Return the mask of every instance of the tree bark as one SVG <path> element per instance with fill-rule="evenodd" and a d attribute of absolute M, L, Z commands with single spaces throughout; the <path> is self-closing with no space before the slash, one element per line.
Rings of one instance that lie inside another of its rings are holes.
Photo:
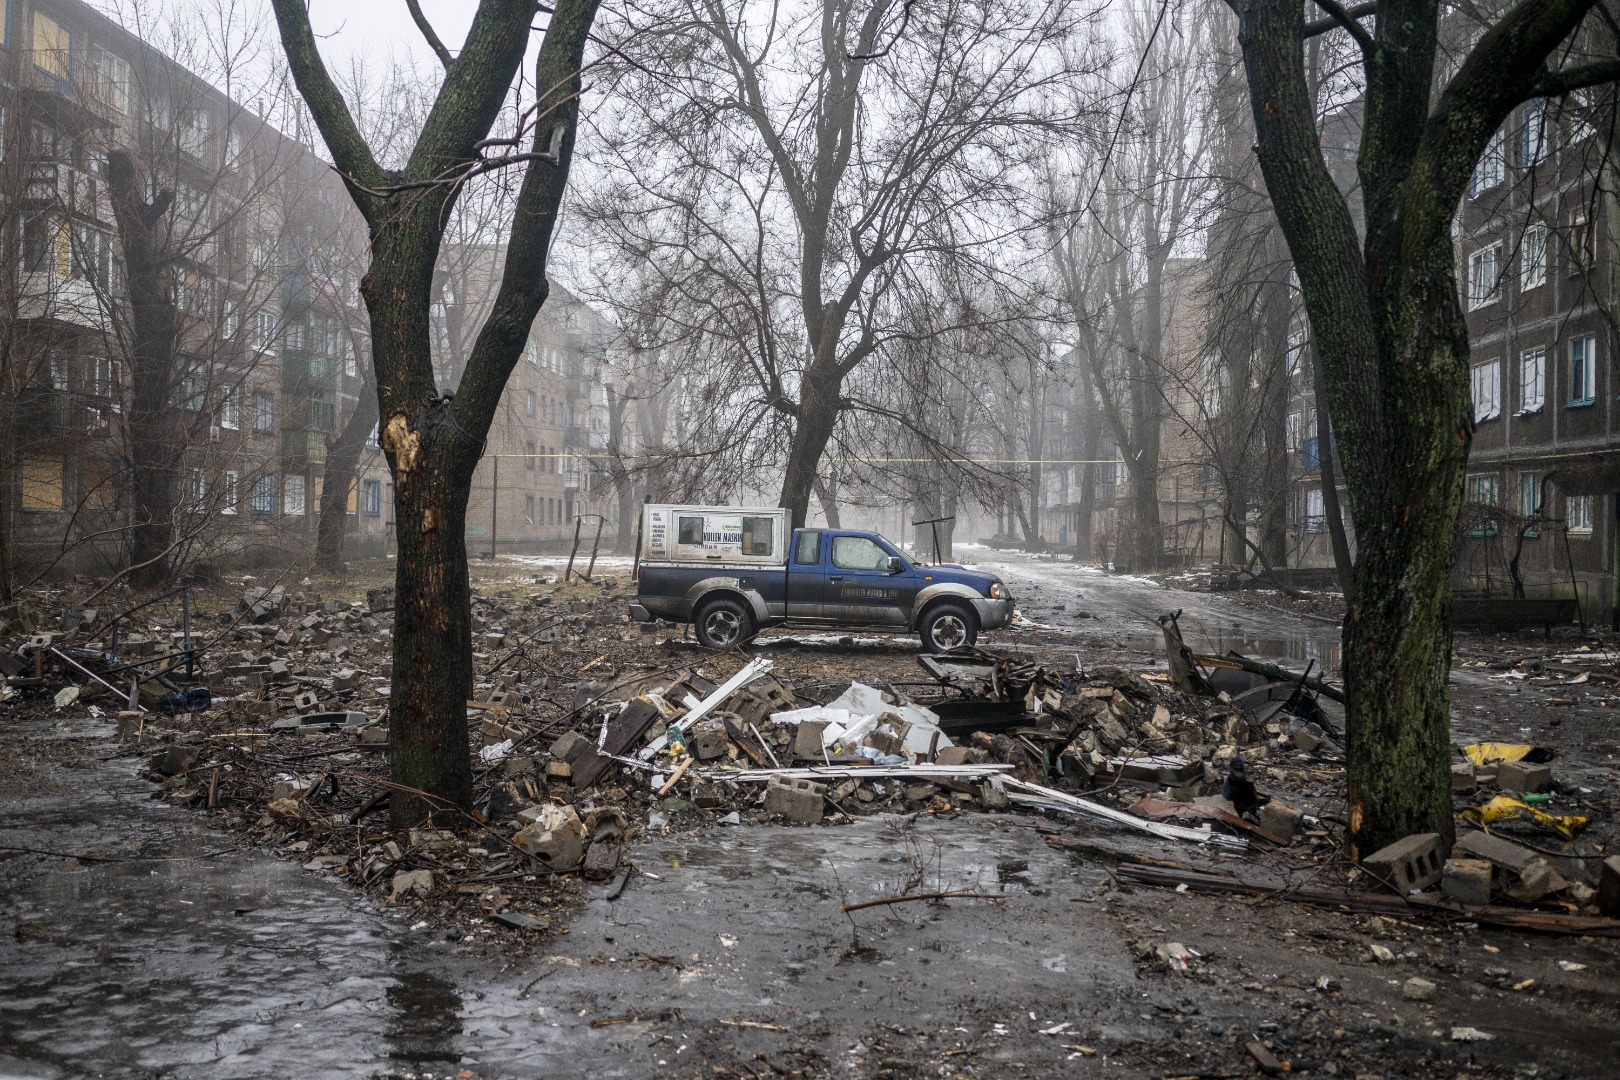
<path fill-rule="evenodd" d="M 839 507 L 836 497 L 834 484 L 831 479 L 817 476 L 814 486 L 815 493 L 821 506 L 829 528 L 836 529 L 842 528 Z"/>
<path fill-rule="evenodd" d="M 173 189 L 162 190 L 149 202 L 144 199 L 134 161 L 126 151 L 113 151 L 109 156 L 108 193 L 113 206 L 129 289 L 131 406 L 128 417 L 130 478 L 132 509 L 128 551 L 129 581 L 138 586 L 152 586 L 167 580 L 170 573 L 180 463 L 186 442 L 172 404 L 179 324 L 171 287 L 171 267 L 156 229 L 173 204 Z"/>
<path fill-rule="evenodd" d="M 795 414 L 796 421 L 784 477 L 780 505 L 790 511 L 792 528 L 804 527 L 820 461 L 830 440 L 841 410 L 841 376 L 833 359 L 819 357 L 805 368 Z M 837 333 L 828 328 L 823 333 Z"/>
<path fill-rule="evenodd" d="M 316 566 L 327 573 L 341 574 L 345 569 L 344 549 L 348 523 L 348 495 L 352 485 L 356 483 L 359 463 L 367 438 L 378 422 L 378 412 L 376 386 L 368 365 L 367 376 L 359 390 L 355 407 L 337 438 L 329 441 L 325 466 L 316 545 Z"/>

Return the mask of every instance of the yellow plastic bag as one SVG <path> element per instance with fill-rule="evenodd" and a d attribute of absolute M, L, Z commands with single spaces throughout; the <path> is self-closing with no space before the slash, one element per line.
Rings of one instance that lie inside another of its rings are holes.
<path fill-rule="evenodd" d="M 1459 817 L 1482 827 L 1500 821 L 1520 819 L 1528 819 L 1538 826 L 1556 834 L 1567 840 L 1573 840 L 1576 834 L 1588 827 L 1589 819 L 1583 816 L 1549 814 L 1520 800 L 1504 795 L 1498 795 L 1482 806 L 1466 809 L 1459 812 Z"/>
<path fill-rule="evenodd" d="M 1498 742 L 1484 742 L 1463 746 L 1461 751 L 1475 767 L 1520 761 L 1537 748 L 1527 744 L 1514 744 Z"/>

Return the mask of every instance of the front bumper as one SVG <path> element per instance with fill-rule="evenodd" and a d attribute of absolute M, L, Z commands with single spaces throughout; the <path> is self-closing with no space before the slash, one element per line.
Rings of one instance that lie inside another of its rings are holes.
<path fill-rule="evenodd" d="M 1010 624 L 1015 608 L 1015 602 L 1011 599 L 998 600 L 983 598 L 975 598 L 971 601 L 981 629 L 991 630 L 1003 628 Z"/>

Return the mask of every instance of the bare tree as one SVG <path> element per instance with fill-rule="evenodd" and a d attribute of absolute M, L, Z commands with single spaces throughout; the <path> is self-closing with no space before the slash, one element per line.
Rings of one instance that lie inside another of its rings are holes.
<path fill-rule="evenodd" d="M 305 6 L 297 0 L 272 0 L 292 75 L 371 234 L 371 262 L 361 290 L 369 313 L 381 419 L 380 439 L 394 477 L 397 559 L 391 719 L 392 820 L 399 827 L 413 825 L 444 804 L 470 809 L 473 786 L 464 706 L 472 687 L 471 622 L 464 526 L 469 484 L 506 383 L 547 294 L 548 250 L 567 180 L 579 109 L 582 55 L 597 8 L 596 0 L 563 0 L 550 15 L 534 67 L 534 99 L 519 130 L 532 142 L 526 152 L 516 137 L 488 141 L 523 60 L 536 7 L 531 0 L 481 0 L 461 50 L 454 56 L 438 44 L 445 77 L 402 169 L 385 168 L 362 135 L 319 53 Z M 430 332 L 435 267 L 449 216 L 465 184 L 482 173 L 520 167 L 524 178 L 507 238 L 500 288 L 469 355 L 454 398 L 438 392 Z"/>
<path fill-rule="evenodd" d="M 1260 165 L 1298 272 L 1342 452 L 1356 538 L 1354 597 L 1344 629 L 1351 852 L 1362 855 L 1415 832 L 1437 832 L 1449 842 L 1454 825 L 1447 771 L 1449 754 L 1450 579 L 1466 461 L 1474 424 L 1469 381 L 1470 342 L 1458 292 L 1451 226 L 1474 167 L 1511 111 L 1524 102 L 1620 79 L 1606 13 L 1592 16 L 1592 33 L 1607 43 L 1599 53 L 1574 34 L 1596 6 L 1592 0 L 1525 0 L 1503 7 L 1463 56 L 1450 80 L 1437 79 L 1436 62 L 1443 9 L 1437 0 L 1344 6 L 1319 0 L 1324 16 L 1309 20 L 1295 0 L 1232 0 L 1251 95 Z M 1326 31 L 1349 34 L 1361 56 L 1355 76 L 1364 91 L 1364 126 L 1357 160 L 1365 234 L 1325 160 L 1301 43 Z"/>

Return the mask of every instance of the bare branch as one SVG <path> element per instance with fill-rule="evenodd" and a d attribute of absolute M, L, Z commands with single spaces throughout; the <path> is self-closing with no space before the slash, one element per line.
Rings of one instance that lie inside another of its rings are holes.
<path fill-rule="evenodd" d="M 453 64 L 453 57 L 436 33 L 427 19 L 420 6 L 419 0 L 406 0 L 410 15 L 429 46 L 447 70 Z"/>

